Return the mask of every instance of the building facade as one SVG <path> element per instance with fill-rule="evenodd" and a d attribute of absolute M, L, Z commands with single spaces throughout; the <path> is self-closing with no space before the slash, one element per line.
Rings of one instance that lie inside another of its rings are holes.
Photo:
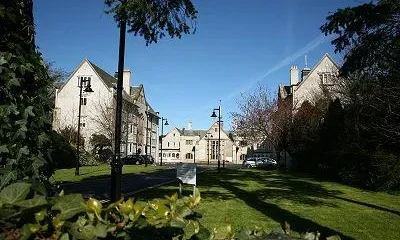
<path fill-rule="evenodd" d="M 299 73 L 298 66 L 292 66 L 290 69 L 290 85 L 283 86 L 282 84 L 279 85 L 278 94 L 278 99 L 285 99 L 291 101 L 293 108 L 296 109 L 300 107 L 304 101 L 308 101 L 313 104 L 314 102 L 319 95 L 321 95 L 324 89 L 329 90 L 333 90 L 334 87 L 337 86 L 339 67 L 330 56 L 326 53 L 318 63 L 311 69 L 306 65 L 301 71 L 299 79 Z"/>
<path fill-rule="evenodd" d="M 217 121 L 206 130 L 191 130 L 190 125 L 187 129 L 183 128 L 181 129 L 174 127 L 164 136 L 162 136 L 162 145 L 159 146 L 159 159 L 163 158 L 163 162 L 190 162 L 215 164 L 218 162 L 219 142 L 222 147 L 220 149 L 221 155 L 221 165 L 223 161 L 240 164 L 245 157 L 247 151 L 246 147 L 240 145 L 240 140 L 234 138 L 232 134 L 224 130 L 221 123 L 220 140 L 219 139 L 219 125 Z"/>
<path fill-rule="evenodd" d="M 53 115 L 53 129 L 57 131 L 67 128 L 78 129 L 78 121 L 80 117 L 80 133 L 83 138 L 85 150 L 89 151 L 93 148 L 90 144 L 90 139 L 93 134 L 101 134 L 114 141 L 113 137 L 114 133 L 115 106 L 116 100 L 116 87 L 117 79 L 90 61 L 85 58 L 81 63 L 59 89 L 56 89 L 55 98 L 55 107 Z M 135 86 L 130 86 L 131 74 L 130 70 L 125 70 L 123 74 L 123 94 L 121 150 L 122 156 L 128 155 L 149 153 L 157 160 L 158 134 L 158 115 L 146 100 L 143 85 Z M 82 91 L 82 98 L 80 98 L 80 88 L 85 89 L 89 84 L 94 92 L 88 92 Z"/>

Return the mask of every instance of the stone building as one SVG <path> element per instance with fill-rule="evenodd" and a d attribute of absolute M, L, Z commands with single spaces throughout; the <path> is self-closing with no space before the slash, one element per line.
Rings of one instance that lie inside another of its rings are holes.
<path fill-rule="evenodd" d="M 162 155 L 163 162 L 197 162 L 216 164 L 218 161 L 219 140 L 218 142 L 219 126 L 217 121 L 211 125 L 209 129 L 203 130 L 195 130 L 191 129 L 191 123 L 187 129 L 183 128 L 181 129 L 174 127 L 162 138 L 162 147 L 159 145 L 159 158 L 160 160 Z M 220 137 L 221 149 L 221 165 L 223 160 L 224 161 L 232 163 L 241 163 L 245 156 L 247 150 L 245 146 L 241 146 L 239 140 L 235 140 L 232 134 L 223 129 L 222 123 L 221 125 Z"/>
<path fill-rule="evenodd" d="M 299 70 L 297 66 L 292 66 L 290 69 L 290 80 L 289 78 L 290 85 L 283 86 L 282 84 L 279 85 L 278 94 L 278 99 L 285 99 L 291 102 L 294 109 L 299 108 L 304 101 L 308 101 L 311 103 L 313 103 L 318 95 L 322 94 L 323 89 L 332 90 L 337 84 L 339 68 L 340 68 L 329 55 L 326 53 L 318 63 L 311 69 L 307 65 L 301 70 L 300 79 L 299 76 Z"/>
<path fill-rule="evenodd" d="M 91 151 L 90 139 L 93 134 L 102 134 L 113 141 L 114 128 L 116 89 L 117 79 L 87 59 L 84 59 L 59 89 L 56 89 L 55 98 L 55 108 L 53 114 L 53 129 L 58 131 L 68 127 L 76 130 L 78 126 L 78 120 L 80 115 L 80 131 L 84 141 L 84 146 L 87 151 Z M 122 156 L 131 155 L 138 153 L 145 154 L 146 152 L 153 155 L 155 159 L 158 146 L 158 115 L 152 108 L 146 99 L 143 85 L 135 86 L 130 86 L 131 74 L 130 70 L 125 70 L 123 74 L 123 99 L 122 128 L 121 150 Z M 84 90 L 89 84 L 94 92 L 88 92 L 82 91 L 82 99 L 79 98 L 81 86 Z M 79 104 L 81 108 L 79 115 Z"/>

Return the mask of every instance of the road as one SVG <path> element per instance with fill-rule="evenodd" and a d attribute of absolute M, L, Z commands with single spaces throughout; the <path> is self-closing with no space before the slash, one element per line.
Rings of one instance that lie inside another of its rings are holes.
<path fill-rule="evenodd" d="M 153 186 L 177 180 L 176 179 L 176 168 L 171 168 L 169 169 L 162 169 L 158 171 L 150 173 L 132 174 L 124 174 L 122 177 L 122 195 L 126 196 L 140 190 Z M 97 199 L 103 200 L 110 199 L 110 177 L 101 178 L 85 180 L 75 183 L 65 183 L 60 186 L 66 194 L 75 193 L 81 193 L 86 198 L 93 197 Z"/>

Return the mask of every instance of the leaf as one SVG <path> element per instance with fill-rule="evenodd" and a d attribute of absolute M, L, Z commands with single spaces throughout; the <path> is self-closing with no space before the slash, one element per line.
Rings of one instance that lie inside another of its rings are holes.
<path fill-rule="evenodd" d="M 16 175 L 14 171 L 12 171 L 8 172 L 9 173 L 3 175 L 2 177 L 1 175 L 1 179 L 0 183 L 1 181 L 0 189 L 2 189 L 7 185 L 9 184 L 11 180 L 16 178 Z"/>
<path fill-rule="evenodd" d="M 106 238 L 107 234 L 107 225 L 99 223 L 100 224 L 97 224 L 94 230 L 94 233 L 97 237 L 102 238 Z"/>
<path fill-rule="evenodd" d="M 9 151 L 7 147 L 7 145 L 0 145 L 0 153 L 9 153 Z"/>
<path fill-rule="evenodd" d="M 328 240 L 341 240 L 341 239 L 338 235 L 334 235 L 329 237 L 325 238 Z"/>
<path fill-rule="evenodd" d="M 59 239 L 60 240 L 69 240 L 70 239 L 68 233 L 65 233 L 61 235 Z"/>
<path fill-rule="evenodd" d="M 18 206 L 24 208 L 33 208 L 35 207 L 47 205 L 48 203 L 45 197 L 46 196 L 36 195 L 31 199 L 30 199 L 19 201 L 14 203 L 15 206 Z"/>
<path fill-rule="evenodd" d="M 32 232 L 29 228 L 28 224 L 26 224 L 22 227 L 22 231 L 19 233 L 21 234 L 18 239 L 21 240 L 25 240 L 29 239 L 32 234 Z"/>
<path fill-rule="evenodd" d="M 5 203 L 12 204 L 18 201 L 24 200 L 28 194 L 30 190 L 31 184 L 23 182 L 18 182 L 20 183 L 14 183 L 4 188 L 0 193 L 0 200 L 4 202 Z"/>
<path fill-rule="evenodd" d="M 97 238 L 94 232 L 95 228 L 93 225 L 89 225 L 83 226 L 83 227 L 76 223 L 74 223 L 71 225 L 70 232 L 72 234 L 75 239 L 84 239 L 86 240 L 97 239 Z"/>
<path fill-rule="evenodd" d="M 52 206 L 52 210 L 58 210 L 61 212 L 56 216 L 61 220 L 66 220 L 71 218 L 75 216 L 75 215 L 84 211 L 84 208 L 82 207 L 84 203 L 84 201 L 83 197 L 79 194 L 68 194 L 70 195 L 65 195 L 62 197 L 58 197 L 55 199 L 55 203 L 53 207 Z"/>
<path fill-rule="evenodd" d="M 171 219 L 170 226 L 173 227 L 180 228 L 184 228 L 186 225 L 185 220 L 183 218 L 179 217 L 175 217 Z"/>
<path fill-rule="evenodd" d="M 27 118 L 29 116 L 35 116 L 35 114 L 33 112 L 33 106 L 28 106 L 24 111 L 24 117 Z"/>
<path fill-rule="evenodd" d="M 20 148 L 17 155 L 17 160 L 19 160 L 22 156 L 23 155 L 29 155 L 29 151 L 28 146 L 23 146 L 25 147 Z"/>

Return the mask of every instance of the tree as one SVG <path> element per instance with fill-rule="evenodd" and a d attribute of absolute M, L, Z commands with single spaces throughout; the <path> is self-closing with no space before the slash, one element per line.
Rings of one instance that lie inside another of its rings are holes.
<path fill-rule="evenodd" d="M 181 38 L 183 34 L 190 34 L 193 27 L 195 32 L 195 22 L 197 18 L 197 11 L 190 0 L 161 0 L 157 1 L 149 0 L 106 0 L 105 2 L 109 8 L 106 12 L 112 14 L 119 25 L 125 20 L 129 28 L 127 32 L 132 32 L 135 36 L 138 35 L 142 36 L 145 40 L 147 45 L 153 43 L 157 43 L 158 40 L 163 38 L 168 34 L 171 38 L 176 37 Z"/>
<path fill-rule="evenodd" d="M 11 182 L 22 178 L 33 178 L 45 181 L 49 177 L 49 173 L 43 171 L 44 166 L 49 163 L 48 153 L 49 149 L 49 136 L 51 129 L 51 115 L 52 105 L 49 91 L 52 81 L 48 74 L 45 64 L 36 48 L 34 38 L 35 33 L 32 9 L 33 5 L 32 0 L 5 0 L 0 2 L 0 51 L 0 155 L 1 161 L 6 163 L 8 172 L 1 176 L 0 189 Z"/>
<path fill-rule="evenodd" d="M 267 147 L 273 147 L 277 152 L 278 162 L 280 162 L 281 151 L 286 152 L 288 147 L 288 138 L 292 120 L 292 115 L 293 111 L 291 102 L 284 100 L 273 99 L 265 87 L 259 86 L 256 91 L 248 95 L 242 94 L 242 99 L 237 102 L 239 110 L 238 112 L 231 113 L 232 117 L 234 120 L 234 133 L 242 138 L 251 144 L 262 145 Z"/>
<path fill-rule="evenodd" d="M 369 141 L 359 145 L 369 145 L 369 147 L 391 149 L 396 148 L 400 143 L 400 94 L 399 78 L 400 70 L 400 22 L 400 0 L 381 0 L 346 9 L 339 9 L 333 14 L 327 17 L 327 22 L 320 28 L 326 35 L 331 34 L 339 35 L 332 42 L 336 52 L 344 52 L 344 62 L 341 68 L 341 75 L 348 79 L 347 90 L 349 100 L 355 114 L 356 129 L 360 140 L 364 138 L 360 135 L 366 135 Z"/>
<path fill-rule="evenodd" d="M 235 134 L 243 138 L 251 144 L 260 144 L 264 142 L 275 143 L 275 139 L 272 133 L 271 119 L 276 109 L 276 102 L 270 95 L 266 88 L 260 85 L 255 92 L 248 94 L 242 94 L 242 99 L 237 100 L 238 112 L 233 112 L 231 113 L 234 123 L 233 125 Z"/>

